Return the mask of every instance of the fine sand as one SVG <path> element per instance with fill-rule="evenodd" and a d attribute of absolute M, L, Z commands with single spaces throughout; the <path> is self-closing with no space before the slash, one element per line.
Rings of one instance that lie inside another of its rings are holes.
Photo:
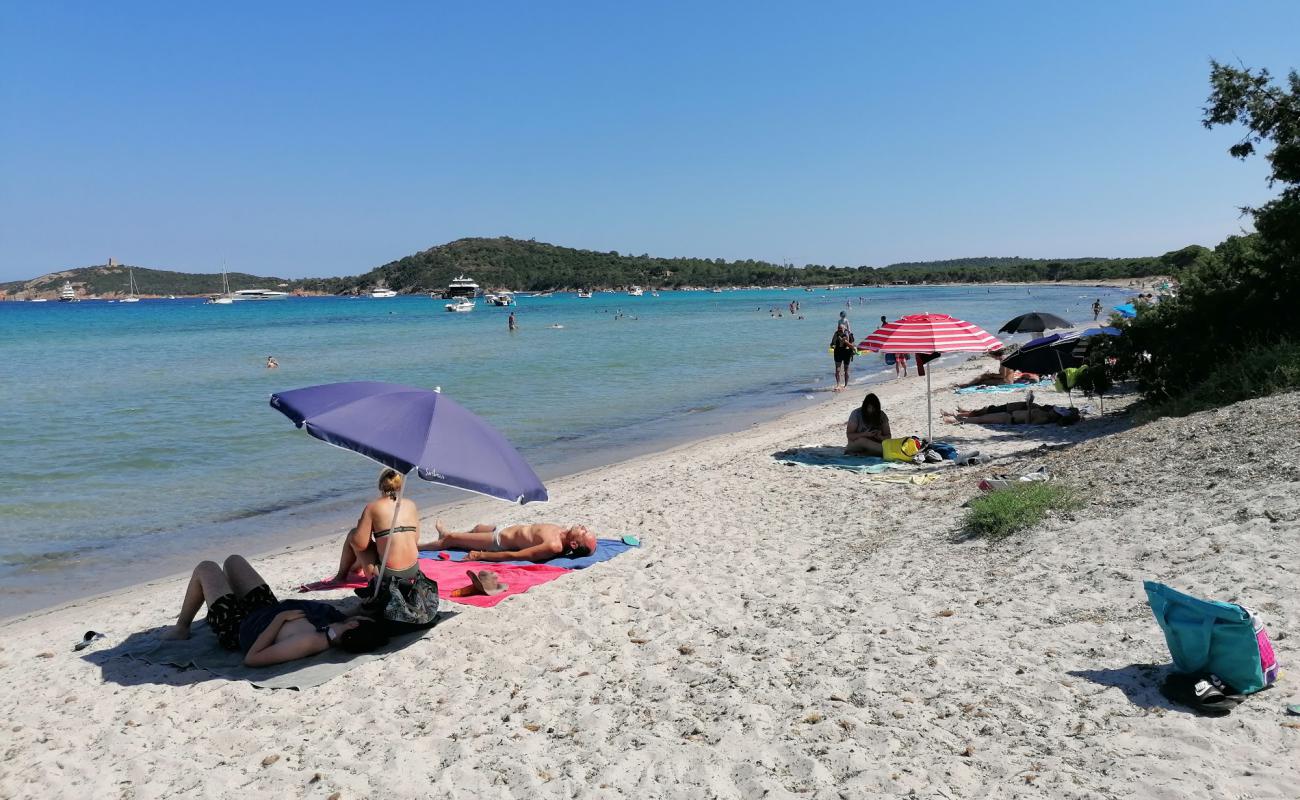
<path fill-rule="evenodd" d="M 477 499 L 446 512 L 449 525 L 546 519 L 585 522 L 604 535 L 636 534 L 643 548 L 484 609 L 463 606 L 429 638 L 314 689 L 274 691 L 101 655 L 129 634 L 171 622 L 185 584 L 174 578 L 12 621 L 0 628 L 0 704 L 5 726 L 0 798 L 807 797 L 1292 798 L 1300 784 L 1300 717 L 1286 717 L 1283 706 L 1300 700 L 1288 676 L 1223 719 L 1203 719 L 1168 703 L 1155 691 L 1169 656 L 1141 592 L 1144 577 L 1260 610 L 1285 667 L 1300 655 L 1290 634 L 1300 620 L 1300 473 L 1295 460 L 1298 394 L 1253 401 L 1222 411 L 1137 426 L 1122 411 L 1069 428 L 985 428 L 935 424 L 937 437 L 1003 457 L 991 465 L 945 469 L 927 486 L 890 484 L 847 472 L 779 464 L 771 454 L 788 448 L 842 443 L 844 419 L 862 397 L 859 389 L 770 423 L 553 482 L 551 504 L 521 508 Z M 960 537 L 962 507 L 982 476 L 1043 465 L 1085 494 L 1086 506 L 998 545 Z M 338 542 L 330 541 L 257 561 L 277 593 L 332 571 Z M 924 378 L 877 387 L 896 434 L 924 432 Z M 949 357 L 936 368 L 935 411 L 955 405 L 949 386 L 987 366 Z M 83 654 L 69 648 L 90 627 L 110 636 Z"/>

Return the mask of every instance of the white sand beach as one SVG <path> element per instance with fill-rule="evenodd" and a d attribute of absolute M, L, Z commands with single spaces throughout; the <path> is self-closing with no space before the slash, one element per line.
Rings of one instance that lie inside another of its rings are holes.
<path fill-rule="evenodd" d="M 1300 783 L 1300 717 L 1286 717 L 1284 705 L 1300 701 L 1288 668 L 1300 655 L 1293 632 L 1300 621 L 1300 474 L 1294 447 L 1300 433 L 1296 394 L 1251 401 L 1224 410 L 1135 426 L 1123 412 L 1063 429 L 935 425 L 936 437 L 1002 457 L 989 466 L 946 468 L 927 486 L 891 484 L 843 471 L 779 464 L 777 450 L 842 443 L 844 420 L 863 395 L 858 388 L 782 419 L 551 483 L 551 504 L 521 508 L 477 499 L 444 512 L 450 525 L 544 519 L 585 522 L 603 536 L 640 536 L 643 548 L 484 609 L 462 606 L 428 638 L 311 690 L 270 690 L 125 659 L 95 657 L 129 634 L 171 623 L 182 598 L 183 576 L 21 618 L 0 627 L 0 704 L 5 726 L 0 798 L 216 798 L 795 797 L 1294 798 Z M 1156 690 L 1169 656 L 1141 589 L 1147 577 L 1205 597 L 1244 602 L 1263 613 L 1285 671 L 1277 687 L 1252 697 L 1225 719 L 1202 718 L 1168 703 Z M 1086 506 L 998 544 L 961 538 L 961 514 L 982 476 L 1043 466 L 1085 494 Z M 255 561 L 280 596 L 334 569 L 338 542 L 328 541 Z M 877 387 L 896 434 L 924 433 L 925 380 L 910 377 Z M 987 364 L 947 359 L 935 369 L 935 410 L 956 405 L 951 386 Z M 109 637 L 81 654 L 70 648 L 87 628 Z"/>

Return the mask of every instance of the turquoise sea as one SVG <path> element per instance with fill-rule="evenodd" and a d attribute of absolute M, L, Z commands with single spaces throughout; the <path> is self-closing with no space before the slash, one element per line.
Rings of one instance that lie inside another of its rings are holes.
<path fill-rule="evenodd" d="M 1071 286 L 960 286 L 662 293 L 659 297 L 604 293 L 582 300 L 571 294 L 518 299 L 518 332 L 507 332 L 507 309 L 483 305 L 468 314 L 446 313 L 441 302 L 420 295 L 388 299 L 300 298 L 219 306 L 188 299 L 114 303 L 0 303 L 0 617 L 188 568 L 196 560 L 239 550 L 262 552 L 310 534 L 344 530 L 372 490 L 377 471 L 370 462 L 311 439 L 267 406 L 274 391 L 344 380 L 385 380 L 441 389 L 504 431 L 545 479 L 730 428 L 822 398 L 833 380 L 827 345 L 842 309 L 860 338 L 887 317 L 927 311 L 948 313 L 994 330 L 1010 317 L 1029 310 L 1049 311 L 1083 323 L 1096 296 L 1108 307 L 1124 300 L 1124 291 Z M 413 481 L 413 496 L 424 505 L 456 498 L 454 492 Z M 855 381 L 884 372 L 878 356 L 855 360 Z M 790 301 L 800 302 L 802 321 L 788 314 Z M 265 369 L 266 356 L 274 355 L 281 367 Z"/>

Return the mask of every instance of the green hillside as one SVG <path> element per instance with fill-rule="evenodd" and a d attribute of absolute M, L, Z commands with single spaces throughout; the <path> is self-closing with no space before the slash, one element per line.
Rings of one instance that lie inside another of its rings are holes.
<path fill-rule="evenodd" d="M 70 281 L 80 295 L 114 297 L 126 294 L 128 282 L 127 265 L 96 265 L 50 273 L 30 280 L 0 283 L 0 290 L 13 294 L 25 293 L 30 296 L 55 296 L 66 281 Z M 219 294 L 222 290 L 222 274 L 198 274 L 131 266 L 138 291 L 143 296 L 190 295 Z M 251 288 L 280 288 L 294 284 L 282 278 L 256 276 L 244 273 L 227 273 L 232 290 Z"/>
<path fill-rule="evenodd" d="M 895 264 L 883 268 L 822 266 L 790 267 L 763 261 L 656 257 L 574 249 L 540 242 L 505 237 L 461 239 L 383 265 L 360 276 L 299 281 L 302 288 L 334 294 L 365 291 L 380 282 L 404 292 L 441 291 L 455 277 L 464 273 L 484 287 L 529 291 L 586 287 L 596 288 L 635 285 L 668 288 L 690 286 L 866 284 L 1062 280 L 1068 279 L 1099 280 L 1167 274 L 1206 251 L 1197 245 L 1158 257 L 1119 259 L 1063 259 L 981 258 L 949 261 Z"/>
<path fill-rule="evenodd" d="M 459 239 L 383 265 L 357 276 L 291 280 L 238 273 L 229 274 L 231 289 L 272 288 L 331 294 L 365 293 L 381 283 L 404 293 L 441 292 L 452 279 L 463 273 L 485 288 L 506 288 L 517 291 L 640 286 L 659 288 L 694 286 L 797 286 L 837 284 L 960 283 L 1006 281 L 1111 280 L 1170 274 L 1199 261 L 1210 251 L 1195 245 L 1157 257 L 1118 259 L 1091 258 L 1073 259 L 981 258 L 893 264 L 886 267 L 786 266 L 758 260 L 726 261 L 721 259 L 667 258 L 576 249 L 540 242 L 502 237 Z M 98 265 L 52 273 L 39 278 L 0 285 L 11 294 L 53 296 L 67 279 L 84 295 L 117 296 L 125 292 L 127 281 L 126 267 Z M 133 267 L 140 293 L 147 295 L 199 295 L 221 291 L 221 274 L 197 274 Z"/>

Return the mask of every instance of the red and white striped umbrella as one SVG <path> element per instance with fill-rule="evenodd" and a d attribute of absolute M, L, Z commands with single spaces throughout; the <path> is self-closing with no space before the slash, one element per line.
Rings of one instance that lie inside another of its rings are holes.
<path fill-rule="evenodd" d="M 997 339 L 977 325 L 942 314 L 914 314 L 885 324 L 859 343 L 858 350 L 899 354 L 919 354 L 955 352 L 984 352 L 1002 347 Z M 926 370 L 927 386 L 927 415 L 929 426 L 928 439 L 933 442 L 932 414 L 930 386 L 931 368 Z"/>
<path fill-rule="evenodd" d="M 858 349 L 884 353 L 981 352 L 998 349 L 1002 346 L 997 339 L 977 325 L 942 314 L 914 314 L 885 324 L 859 343 Z"/>

